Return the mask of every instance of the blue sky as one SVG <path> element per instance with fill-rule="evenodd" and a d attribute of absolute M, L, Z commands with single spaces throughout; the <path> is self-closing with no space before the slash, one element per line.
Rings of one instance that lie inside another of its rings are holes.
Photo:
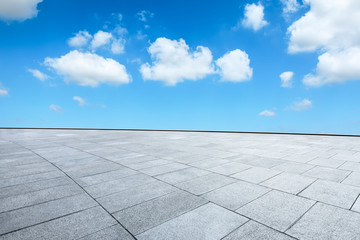
<path fill-rule="evenodd" d="M 0 8 L 0 127 L 60 127 L 181 129 L 329 133 L 360 134 L 360 67 L 360 30 L 357 25 L 360 20 L 360 3 L 356 0 L 302 0 L 247 1 L 243 0 L 153 1 L 127 1 L 7 0 L 1 0 Z"/>

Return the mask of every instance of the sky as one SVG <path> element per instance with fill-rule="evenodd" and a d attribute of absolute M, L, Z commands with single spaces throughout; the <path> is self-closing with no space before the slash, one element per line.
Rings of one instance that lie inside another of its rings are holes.
<path fill-rule="evenodd" d="M 232 0 L 223 1 L 215 0 L 180 1 L 150 0 L 117 1 L 107 0 L 0 0 L 0 127 L 46 127 L 217 130 L 316 133 L 360 134 L 360 9 L 360 2 L 356 0 L 262 0 L 258 1 Z"/>

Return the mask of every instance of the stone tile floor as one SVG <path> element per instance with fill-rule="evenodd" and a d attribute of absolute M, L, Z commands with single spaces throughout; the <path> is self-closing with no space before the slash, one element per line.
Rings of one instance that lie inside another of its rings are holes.
<path fill-rule="evenodd" d="M 0 134 L 0 239 L 196 239 L 360 239 L 360 138 L 352 137 L 260 134 L 218 133 L 81 130 L 35 130 L 1 129 Z"/>

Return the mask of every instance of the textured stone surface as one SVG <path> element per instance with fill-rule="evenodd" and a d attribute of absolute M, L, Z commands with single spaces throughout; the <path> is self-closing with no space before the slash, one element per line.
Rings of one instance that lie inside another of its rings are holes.
<path fill-rule="evenodd" d="M 341 239 L 359 239 L 360 233 L 359 223 L 360 221 L 360 214 L 346 210 L 321 203 L 318 203 L 308 212 L 293 226 L 287 231 L 288 234 L 297 238 L 302 239 L 330 239 L 334 240 Z"/>
<path fill-rule="evenodd" d="M 239 173 L 232 175 L 232 177 L 240 179 L 246 181 L 254 183 L 259 183 L 264 181 L 282 172 L 279 171 L 270 169 L 259 167 L 254 167 L 249 169 L 248 169 Z"/>
<path fill-rule="evenodd" d="M 138 239 L 145 240 L 149 240 L 153 239 L 160 240 L 170 239 L 177 240 L 199 239 L 210 240 L 220 239 L 241 225 L 245 223 L 248 219 L 245 218 L 230 211 L 210 203 L 209 203 L 194 210 L 171 220 L 147 231 L 137 236 Z"/>
<path fill-rule="evenodd" d="M 206 203 L 207 201 L 201 198 L 193 196 L 194 195 L 181 191 L 177 191 L 152 200 L 135 206 L 116 213 L 114 215 L 125 227 L 135 235 L 139 234 L 162 223 L 200 206 Z"/>
<path fill-rule="evenodd" d="M 360 169 L 360 138 L 295 135 L 215 133 L 197 132 L 72 130 L 46 130 L 0 129 L 0 239 L 195 239 L 306 239 L 359 239 L 360 205 L 359 177 Z"/>
<path fill-rule="evenodd" d="M 284 231 L 294 223 L 316 202 L 311 200 L 310 200 L 274 190 L 252 202 L 237 210 L 237 212 L 251 219 L 253 219 L 280 231 Z"/>
<path fill-rule="evenodd" d="M 360 188 L 344 185 L 339 183 L 321 180 L 318 180 L 300 194 L 300 195 L 314 200 L 344 208 L 349 209 L 353 204 L 360 193 Z"/>
<path fill-rule="evenodd" d="M 184 182 L 179 183 L 175 185 L 177 187 L 181 189 L 185 190 L 194 194 L 199 195 L 207 192 L 221 187 L 236 181 L 235 179 L 227 177 L 217 174 L 212 173 L 207 175 L 203 176 Z"/>
<path fill-rule="evenodd" d="M 252 240 L 256 239 L 263 240 L 293 240 L 295 239 L 283 233 L 281 233 L 275 230 L 260 224 L 253 221 L 250 221 L 245 224 L 224 238 L 223 240 Z"/>
<path fill-rule="evenodd" d="M 286 192 L 291 193 L 296 195 L 316 180 L 316 179 L 308 177 L 295 174 L 286 173 L 282 173 L 260 184 L 262 185 L 271 188 Z"/>
<path fill-rule="evenodd" d="M 261 196 L 271 190 L 264 187 L 249 183 L 241 181 L 225 186 L 220 188 L 202 195 L 202 197 L 214 203 L 232 210 L 235 210 L 240 207 Z"/>

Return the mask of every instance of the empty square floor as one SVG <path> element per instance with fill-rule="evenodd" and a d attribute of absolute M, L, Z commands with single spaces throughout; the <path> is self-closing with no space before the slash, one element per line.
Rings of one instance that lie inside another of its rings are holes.
<path fill-rule="evenodd" d="M 360 137 L 301 135 L 199 132 L 99 130 L 14 129 L 0 129 L 0 239 L 157 239 L 196 239 L 360 239 Z"/>

